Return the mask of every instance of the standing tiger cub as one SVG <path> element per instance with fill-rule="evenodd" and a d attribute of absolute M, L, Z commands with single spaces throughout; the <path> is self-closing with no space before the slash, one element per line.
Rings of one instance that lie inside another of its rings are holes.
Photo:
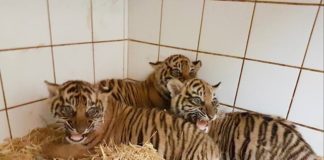
<path fill-rule="evenodd" d="M 69 81 L 59 85 L 46 82 L 50 91 L 51 109 L 52 114 L 65 125 L 66 134 L 66 138 L 69 143 L 63 144 L 50 144 L 43 147 L 43 154 L 51 158 L 56 157 L 65 158 L 86 156 L 93 147 L 102 142 L 112 142 L 116 144 L 129 144 L 129 143 L 141 145 L 147 142 L 151 142 L 156 150 L 161 155 L 167 160 L 187 160 L 191 159 L 208 160 L 219 160 L 219 151 L 216 145 L 208 135 L 203 133 L 190 123 L 167 113 L 156 108 L 139 108 L 127 106 L 111 97 L 111 93 L 106 91 L 103 92 L 99 89 L 84 81 Z"/>
<path fill-rule="evenodd" d="M 198 128 L 204 130 L 209 128 L 208 135 L 215 141 L 219 148 L 221 153 L 221 159 L 238 160 L 250 159 L 257 160 L 321 160 L 316 155 L 310 146 L 303 138 L 292 123 L 284 119 L 256 113 L 248 112 L 238 112 L 228 113 L 220 118 L 216 116 L 218 106 L 215 90 L 219 85 L 212 86 L 203 80 L 195 79 L 186 81 L 185 83 L 176 80 L 172 80 L 168 83 L 168 87 L 171 93 L 172 98 L 171 107 L 171 112 L 176 115 L 182 117 L 188 121 L 195 123 Z"/>
<path fill-rule="evenodd" d="M 196 75 L 201 66 L 201 61 L 192 61 L 188 58 L 182 55 L 173 55 L 166 58 L 163 62 L 149 63 L 154 67 L 154 71 L 148 77 L 145 81 L 135 81 L 118 79 L 114 79 L 102 80 L 98 84 L 103 91 L 107 92 L 111 92 L 112 97 L 113 97 L 117 100 L 129 105 L 137 107 L 149 107 L 147 108 L 156 107 L 162 109 L 167 109 L 170 104 L 171 99 L 169 90 L 167 88 L 167 82 L 172 79 L 177 79 L 181 81 L 187 80 L 196 77 Z"/>

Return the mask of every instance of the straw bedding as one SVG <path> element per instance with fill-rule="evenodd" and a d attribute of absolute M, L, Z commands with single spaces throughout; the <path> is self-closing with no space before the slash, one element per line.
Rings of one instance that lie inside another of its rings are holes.
<path fill-rule="evenodd" d="M 44 128 L 38 128 L 33 130 L 28 134 L 20 138 L 11 139 L 7 139 L 4 143 L 0 144 L 0 160 L 28 160 L 43 159 L 40 155 L 41 146 L 50 142 L 59 142 L 64 140 L 64 133 L 63 129 L 57 125 L 50 125 Z M 146 144 L 143 146 L 131 145 L 133 144 L 125 145 L 102 145 L 96 146 L 94 154 L 84 159 L 85 160 L 99 159 L 108 160 L 164 160 L 156 151 L 151 144 Z"/>

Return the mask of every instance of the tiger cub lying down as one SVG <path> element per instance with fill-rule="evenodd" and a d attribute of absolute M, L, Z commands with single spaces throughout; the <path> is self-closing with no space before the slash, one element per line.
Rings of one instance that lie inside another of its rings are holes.
<path fill-rule="evenodd" d="M 221 159 L 232 159 L 241 160 L 245 159 L 266 160 L 310 160 L 319 159 L 310 146 L 303 138 L 301 134 L 297 131 L 295 126 L 290 122 L 284 119 L 256 113 L 248 112 L 238 112 L 228 113 L 221 118 L 216 118 L 217 109 L 219 105 L 216 96 L 216 89 L 219 85 L 212 86 L 203 80 L 193 79 L 183 83 L 176 80 L 169 80 L 168 87 L 172 95 L 171 112 L 176 115 L 182 117 L 188 121 L 195 123 L 198 128 L 204 130 L 209 129 L 208 133 L 218 146 L 221 153 Z"/>
<path fill-rule="evenodd" d="M 201 65 L 201 61 L 192 61 L 188 58 L 182 55 L 172 55 L 167 58 L 163 61 L 154 63 L 149 63 L 153 66 L 154 70 L 148 77 L 145 81 L 140 81 L 120 79 L 109 79 L 100 81 L 99 84 L 107 91 L 111 92 L 112 97 L 119 101 L 131 106 L 138 107 L 150 107 L 148 108 L 156 107 L 162 109 L 167 109 L 170 104 L 171 99 L 169 91 L 167 88 L 167 82 L 171 79 L 177 79 L 181 81 L 187 80 L 196 77 L 196 72 L 200 69 Z"/>
<path fill-rule="evenodd" d="M 82 81 L 68 81 L 60 85 L 46 82 L 50 93 L 51 107 L 51 113 L 65 125 L 66 133 L 66 140 L 70 143 L 62 144 L 50 144 L 43 147 L 43 154 L 49 157 L 59 157 L 63 158 L 76 157 L 82 157 L 88 154 L 94 146 L 104 141 L 118 144 L 122 143 L 127 144 L 131 143 L 140 145 L 146 142 L 151 142 L 158 153 L 168 160 L 186 160 L 190 159 L 209 160 L 214 160 L 219 159 L 219 151 L 216 145 L 207 134 L 206 135 L 189 122 L 184 121 L 182 118 L 178 118 L 158 109 L 140 108 L 131 107 L 117 101 L 111 97 L 111 93 L 107 92 L 103 93 L 89 83 Z"/>

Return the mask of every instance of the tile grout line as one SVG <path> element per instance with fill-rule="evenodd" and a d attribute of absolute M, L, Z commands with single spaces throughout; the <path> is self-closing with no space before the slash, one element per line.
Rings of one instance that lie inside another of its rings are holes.
<path fill-rule="evenodd" d="M 263 63 L 280 66 L 287 67 L 291 68 L 300 69 L 301 67 L 285 64 L 283 64 L 275 62 L 266 61 L 257 59 L 247 58 L 236 56 L 228 55 L 219 53 L 215 53 L 206 51 L 197 51 L 203 54 L 207 54 L 212 55 L 225 57 L 230 58 L 240 59 L 243 60 L 243 59 L 256 62 Z M 196 52 L 196 50 L 183 48 L 179 47 L 177 47 L 166 45 L 161 44 L 160 46 L 170 48 L 182 50 L 187 51 Z M 152 45 L 159 46 L 159 44 L 153 43 L 151 42 L 147 42 L 139 40 L 132 39 L 128 39 L 128 41 L 135 42 Z M 324 70 L 310 69 L 312 68 L 304 68 L 304 67 L 301 69 L 306 70 L 307 70 L 315 72 L 324 73 Z"/>
<path fill-rule="evenodd" d="M 1 71 L 0 72 L 0 82 L 2 83 L 0 83 L 2 91 L 1 91 L 3 95 L 4 107 L 5 107 L 4 109 L 6 116 L 7 122 L 9 133 L 9 135 L 11 139 L 13 138 L 12 133 L 10 122 L 8 111 L 7 103 L 6 101 L 6 97 L 5 95 L 3 81 Z"/>
<path fill-rule="evenodd" d="M 160 52 L 161 46 L 160 47 L 161 43 L 162 28 L 162 24 L 163 12 L 164 0 L 161 0 L 161 4 L 160 17 L 160 24 L 159 33 L 158 48 L 158 54 L 157 61 L 161 60 L 160 59 Z"/>
<path fill-rule="evenodd" d="M 48 98 L 43 98 L 35 100 L 20 104 L 12 106 L 13 107 L 7 107 L 7 110 L 9 110 L 22 107 L 26 105 L 32 104 L 38 102 L 46 100 Z"/>
<path fill-rule="evenodd" d="M 322 6 L 318 6 L 318 7 L 315 17 L 310 33 L 308 41 L 306 46 L 305 51 L 301 65 L 296 82 L 291 99 L 290 104 L 289 102 L 289 107 L 285 118 L 288 119 L 292 106 L 297 89 L 300 79 L 302 70 L 304 69 L 302 69 L 304 65 L 304 64 L 308 51 L 309 46 L 313 35 L 314 29 L 315 28 L 318 17 L 321 7 Z M 320 0 L 320 3 L 322 3 L 322 0 Z"/>
<path fill-rule="evenodd" d="M 206 0 L 203 0 L 203 3 L 201 16 L 200 27 L 199 31 L 198 40 L 196 54 L 195 60 L 197 61 L 198 57 L 200 44 L 201 36 L 202 29 L 203 25 L 204 14 L 205 10 Z"/>
<path fill-rule="evenodd" d="M 89 42 L 91 41 L 87 42 L 81 42 L 71 43 L 55 44 L 50 45 L 34 46 L 22 47 L 12 48 L 0 49 L 0 55 L 1 53 L 1 52 L 10 51 L 22 50 L 31 49 L 36 49 L 50 47 L 58 47 L 65 46 L 78 45 L 87 44 L 96 43 L 94 44 L 99 43 L 105 43 L 112 42 L 125 41 L 129 39 L 116 39 L 114 40 L 107 40 L 99 41 Z"/>
<path fill-rule="evenodd" d="M 241 68 L 238 82 L 236 91 L 234 100 L 233 105 L 233 106 L 237 105 L 236 104 L 237 99 L 240 86 L 240 84 L 242 77 L 244 66 L 246 58 L 249 42 L 251 34 L 253 23 L 256 7 L 257 3 L 255 1 L 253 8 L 250 24 L 250 27 L 249 28 L 247 40 L 245 48 L 244 55 Z M 234 112 L 234 107 L 233 108 L 232 112 L 233 110 Z"/>
<path fill-rule="evenodd" d="M 56 78 L 55 63 L 54 55 L 53 42 L 52 33 L 51 24 L 50 13 L 49 0 L 47 0 L 47 5 L 48 21 L 49 28 L 50 44 L 51 51 L 52 63 L 52 68 L 54 79 L 54 83 L 56 83 Z"/>
<path fill-rule="evenodd" d="M 93 65 L 92 63 L 93 67 L 92 65 L 93 69 L 93 83 L 96 83 L 96 78 L 95 74 L 96 76 L 95 69 L 95 56 L 94 41 L 94 36 L 93 21 L 93 0 L 89 0 L 90 2 L 90 15 L 91 13 L 90 17 L 91 31 L 91 38 L 92 54 L 92 61 Z"/>
<path fill-rule="evenodd" d="M 297 125 L 310 129 L 320 132 L 324 133 L 324 130 L 319 128 L 317 128 L 303 124 L 292 121 L 289 121 L 295 124 L 296 125 Z M 262 113 L 250 110 L 235 106 L 229 105 L 230 104 L 221 103 L 221 105 L 225 106 L 225 107 L 237 109 L 242 110 L 246 112 L 252 112 L 262 114 L 264 113 Z"/>

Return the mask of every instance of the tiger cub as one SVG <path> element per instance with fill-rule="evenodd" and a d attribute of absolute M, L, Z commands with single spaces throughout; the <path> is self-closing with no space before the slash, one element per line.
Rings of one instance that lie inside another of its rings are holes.
<path fill-rule="evenodd" d="M 172 80 L 167 84 L 172 96 L 171 109 L 172 113 L 182 117 L 191 122 L 196 123 L 197 127 L 203 130 L 204 129 L 209 128 L 208 135 L 215 141 L 219 148 L 221 153 L 221 159 L 232 159 L 241 160 L 245 159 L 266 160 L 270 159 L 295 160 L 310 160 L 319 159 L 310 146 L 303 138 L 292 123 L 282 118 L 256 113 L 248 112 L 239 112 L 227 113 L 220 118 L 218 117 L 215 119 L 217 113 L 218 103 L 215 93 L 215 90 L 219 85 L 212 86 L 202 80 L 197 79 L 193 79 L 183 83 L 176 80 Z"/>
<path fill-rule="evenodd" d="M 170 104 L 171 99 L 169 91 L 167 88 L 167 82 L 171 79 L 177 79 L 182 81 L 196 77 L 196 72 L 200 69 L 201 65 L 201 61 L 192 61 L 188 58 L 182 55 L 172 55 L 167 58 L 163 61 L 154 63 L 150 63 L 154 69 L 153 73 L 151 73 L 145 81 L 125 80 L 119 79 L 115 79 L 101 80 L 98 84 L 111 92 L 113 97 L 117 100 L 122 102 L 128 105 L 139 107 L 156 107 L 162 109 L 167 109 Z"/>
<path fill-rule="evenodd" d="M 151 142 L 158 153 L 168 160 L 186 160 L 190 159 L 209 160 L 215 160 L 219 159 L 219 151 L 215 143 L 211 140 L 209 136 L 203 133 L 190 123 L 171 115 L 166 112 L 156 109 L 130 107 L 112 98 L 110 92 L 101 92 L 101 90 L 84 81 L 67 81 L 61 85 L 49 83 L 47 84 L 51 97 L 51 110 L 52 114 L 64 123 L 66 131 L 66 140 L 71 143 L 63 144 L 50 144 L 43 147 L 43 153 L 49 157 L 59 157 L 63 158 L 76 157 L 82 157 L 88 154 L 94 146 L 102 142 L 112 142 L 116 144 L 129 144 L 129 143 L 141 145 L 147 142 Z"/>

